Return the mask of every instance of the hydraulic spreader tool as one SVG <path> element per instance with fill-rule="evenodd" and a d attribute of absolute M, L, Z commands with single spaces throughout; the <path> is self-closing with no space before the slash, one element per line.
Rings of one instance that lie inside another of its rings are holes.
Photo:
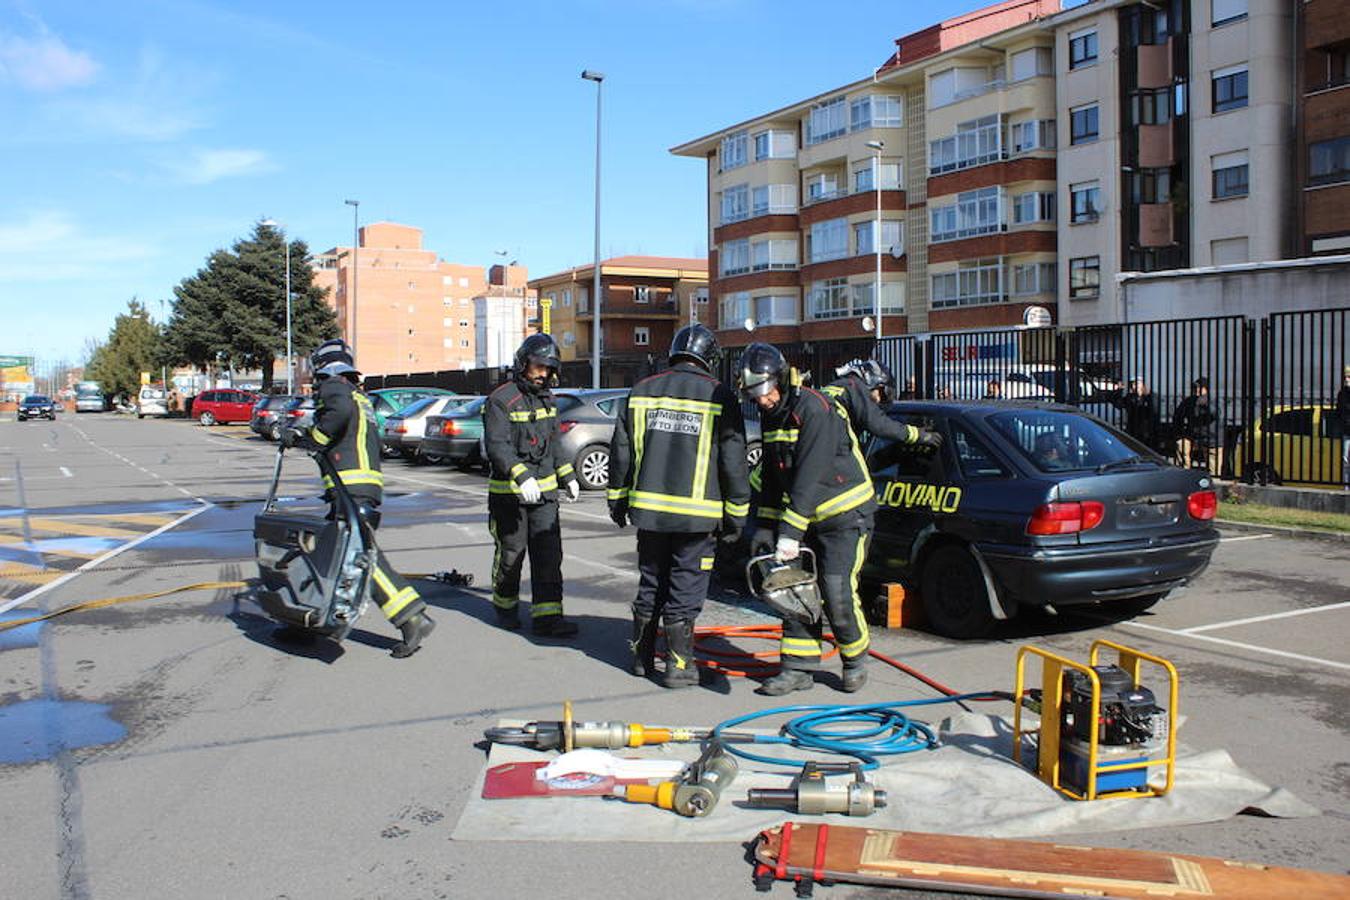
<path fill-rule="evenodd" d="M 867 816 L 888 804 L 886 791 L 875 787 L 865 779 L 861 765 L 857 762 L 831 763 L 807 761 L 789 789 L 752 788 L 747 791 L 747 805 L 756 808 L 778 808 L 802 815 L 816 815 L 835 813 L 851 816 Z M 854 779 L 841 789 L 829 788 L 826 777 L 833 774 L 852 774 Z"/>
<path fill-rule="evenodd" d="M 724 790 L 728 788 L 738 774 L 738 764 L 718 742 L 709 742 L 699 759 L 686 768 L 676 779 L 653 785 L 630 784 L 616 786 L 616 795 L 631 803 L 647 803 L 689 817 L 704 817 L 715 808 Z"/>
<path fill-rule="evenodd" d="M 670 727 L 618 722 L 578 722 L 574 720 L 571 701 L 563 704 L 563 719 L 559 721 L 533 721 L 520 726 L 498 726 L 484 731 L 487 741 L 539 750 L 560 750 L 567 752 L 582 748 L 613 750 L 671 743 L 700 743 L 711 738 L 713 729 L 705 728 Z M 753 734 L 722 734 L 721 740 L 753 740 Z"/>

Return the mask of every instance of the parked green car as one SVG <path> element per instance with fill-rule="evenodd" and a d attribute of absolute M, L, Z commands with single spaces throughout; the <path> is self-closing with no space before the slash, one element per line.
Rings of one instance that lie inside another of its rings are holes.
<path fill-rule="evenodd" d="M 457 396 L 456 391 L 430 387 L 396 387 L 372 390 L 367 394 L 372 403 L 376 416 L 380 434 L 383 434 L 386 419 L 418 400 L 434 396 Z M 382 448 L 382 453 L 389 454 L 388 448 Z"/>
<path fill-rule="evenodd" d="M 478 397 L 460 408 L 428 417 L 420 451 L 426 456 L 439 458 L 463 468 L 485 464 L 481 451 L 481 441 L 483 434 L 482 410 L 486 397 Z"/>

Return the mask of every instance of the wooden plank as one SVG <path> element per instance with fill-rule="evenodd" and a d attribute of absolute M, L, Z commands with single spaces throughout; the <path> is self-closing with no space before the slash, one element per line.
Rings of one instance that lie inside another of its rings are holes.
<path fill-rule="evenodd" d="M 816 870 L 821 825 L 790 823 L 760 834 L 755 851 L 761 876 L 810 879 L 815 871 L 823 879 L 865 884 L 1039 898 L 1106 897 L 1134 900 L 1221 898 L 1228 900 L 1268 900 L 1275 897 L 1350 897 L 1350 876 L 1189 855 L 1075 846 L 1045 842 L 956 836 L 829 825 L 826 830 L 823 866 Z M 779 867 L 779 853 L 790 824 L 789 856 Z"/>

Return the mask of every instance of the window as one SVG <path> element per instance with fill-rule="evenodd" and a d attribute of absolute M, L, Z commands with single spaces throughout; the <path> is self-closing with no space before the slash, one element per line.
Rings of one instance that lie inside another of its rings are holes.
<path fill-rule="evenodd" d="M 461 319 L 458 323 L 460 327 L 469 327 L 471 323 L 466 319 Z"/>
<path fill-rule="evenodd" d="M 448 328 L 454 326 L 454 319 L 450 317 L 443 317 L 443 327 Z"/>
<path fill-rule="evenodd" d="M 1248 0 L 1212 0 L 1212 25 L 1216 27 L 1241 20 L 1246 18 L 1248 13 Z"/>
<path fill-rule="evenodd" d="M 1170 169 L 1144 169 L 1130 174 L 1130 185 L 1133 204 L 1157 204 L 1171 202 L 1170 185 Z"/>
<path fill-rule="evenodd" d="M 741 130 L 723 138 L 721 148 L 721 170 L 725 171 L 743 166 L 747 163 L 748 141 L 748 132 Z"/>
<path fill-rule="evenodd" d="M 1003 190 L 995 186 L 958 194 L 955 204 L 930 207 L 930 241 L 936 243 L 1003 231 Z"/>
<path fill-rule="evenodd" d="M 721 220 L 723 224 L 744 220 L 749 217 L 749 190 L 748 185 L 743 184 L 723 189 L 721 200 Z"/>
<path fill-rule="evenodd" d="M 562 306 L 565 307 L 570 308 L 572 304 L 572 293 L 570 289 L 564 289 L 562 293 Z"/>
<path fill-rule="evenodd" d="M 639 326 L 634 328 L 633 337 L 635 346 L 648 346 L 650 343 L 650 332 L 648 326 Z"/>
<path fill-rule="evenodd" d="M 1005 302 L 1007 298 L 1005 294 L 1002 261 L 997 258 L 962 261 L 956 271 L 933 275 L 931 281 L 931 304 L 933 308 L 940 308 Z"/>
<path fill-rule="evenodd" d="M 576 342 L 575 334 L 571 331 L 565 331 L 563 335 L 563 346 L 573 346 Z"/>
<path fill-rule="evenodd" d="M 1012 295 L 1019 296 L 1053 293 L 1056 291 L 1056 264 L 1052 262 L 1040 263 L 1018 264 L 1012 266 Z"/>
<path fill-rule="evenodd" d="M 738 275 L 750 271 L 750 248 L 748 239 L 723 242 L 719 256 L 722 276 Z"/>
<path fill-rule="evenodd" d="M 844 135 L 847 131 L 846 117 L 847 113 L 845 98 L 841 97 L 816 105 L 810 112 L 807 129 L 807 144 L 811 145 Z"/>
<path fill-rule="evenodd" d="M 876 158 L 857 162 L 854 165 L 854 192 L 858 193 L 876 190 L 876 182 L 874 178 L 874 172 L 877 167 Z M 883 160 L 880 165 L 880 171 L 881 189 L 886 190 L 896 190 L 900 188 L 902 164 L 897 161 L 887 162 Z"/>
<path fill-rule="evenodd" d="M 903 224 L 900 220 L 888 220 L 882 219 L 881 251 L 898 255 L 904 253 Z M 872 254 L 876 252 L 872 239 L 876 229 L 875 219 L 854 224 L 856 255 Z"/>
<path fill-rule="evenodd" d="M 1002 132 L 999 115 L 991 115 L 958 124 L 956 135 L 930 142 L 929 173 L 936 174 L 976 166 L 999 160 L 1005 156 L 1002 140 Z"/>
<path fill-rule="evenodd" d="M 1098 220 L 1101 210 L 1101 193 L 1099 183 L 1095 181 L 1071 185 L 1071 223 L 1094 222 Z"/>
<path fill-rule="evenodd" d="M 470 341 L 467 339 L 461 339 L 459 344 L 460 348 L 465 349 L 470 348 Z"/>
<path fill-rule="evenodd" d="M 903 113 L 902 98 L 898 96 L 877 95 L 859 98 L 852 101 L 850 105 L 850 128 L 855 131 L 873 127 L 899 127 L 903 125 Z"/>
<path fill-rule="evenodd" d="M 754 322 L 758 326 L 797 324 L 797 301 L 795 296 L 789 295 L 767 295 L 753 298 L 753 308 Z"/>
<path fill-rule="evenodd" d="M 1243 108 L 1248 105 L 1248 73 L 1246 65 L 1217 70 L 1212 73 L 1213 112 L 1218 113 L 1234 109 Z"/>
<path fill-rule="evenodd" d="M 904 314 L 904 283 L 897 281 L 882 281 L 881 311 L 886 314 Z M 852 284 L 854 315 L 872 314 L 875 310 L 873 296 L 875 281 Z"/>
<path fill-rule="evenodd" d="M 1053 149 L 1055 146 L 1056 120 L 1031 120 L 1012 124 L 1010 128 L 1010 141 L 1013 153 L 1021 153 L 1039 149 Z"/>
<path fill-rule="evenodd" d="M 1054 222 L 1056 217 L 1054 192 L 1028 192 L 1014 197 L 1012 201 L 1013 213 L 1013 223 L 1020 224 L 1042 221 L 1047 222 Z"/>
<path fill-rule="evenodd" d="M 810 239 L 810 262 L 815 263 L 846 257 L 848 253 L 848 222 L 843 217 L 815 223 L 811 226 Z"/>
<path fill-rule="evenodd" d="M 820 173 L 807 178 L 807 198 L 810 203 L 833 199 L 841 195 L 838 184 L 838 176 L 833 173 Z"/>
<path fill-rule="evenodd" d="M 963 66 L 947 69 L 929 76 L 928 89 L 929 108 L 934 109 L 964 99 L 977 96 L 1001 85 L 1003 76 L 1003 67 L 999 66 L 993 68 Z"/>
<path fill-rule="evenodd" d="M 616 418 L 620 398 L 613 397 L 603 400 L 596 401 L 596 407 L 605 415 L 611 418 Z"/>
<path fill-rule="evenodd" d="M 1081 414 L 1032 408 L 995 413 L 985 421 L 1029 462 L 1045 472 L 1093 469 L 1138 455 L 1141 447 L 1132 440 Z"/>
<path fill-rule="evenodd" d="M 1071 144 L 1079 144 L 1097 141 L 1099 132 L 1098 117 L 1098 107 L 1096 103 L 1071 110 Z"/>
<path fill-rule="evenodd" d="M 1035 47 L 1014 53 L 1011 57 L 1011 76 L 1010 81 L 1015 82 L 1040 75 L 1049 75 L 1053 73 L 1053 51 L 1047 47 Z"/>
<path fill-rule="evenodd" d="M 466 307 L 470 306 L 472 302 L 470 298 L 464 297 L 466 298 L 460 298 L 459 303 L 460 307 Z"/>
<path fill-rule="evenodd" d="M 459 286 L 462 288 L 469 288 L 469 278 L 461 276 L 459 279 Z"/>
<path fill-rule="evenodd" d="M 1095 64 L 1098 57 L 1098 37 L 1095 29 L 1073 32 L 1069 36 L 1069 69 L 1074 69 Z"/>
<path fill-rule="evenodd" d="M 948 69 L 929 76 L 928 89 L 929 109 L 936 108 L 953 102 L 956 91 L 956 69 Z"/>
<path fill-rule="evenodd" d="M 963 426 L 953 423 L 951 429 L 953 447 L 963 474 L 966 478 L 1008 478 L 1012 474 L 982 440 Z"/>
<path fill-rule="evenodd" d="M 797 188 L 795 184 L 771 184 L 755 187 L 752 191 L 751 216 L 759 216 L 769 214 L 789 214 L 797 212 Z"/>
<path fill-rule="evenodd" d="M 753 137 L 754 161 L 775 158 L 793 158 L 796 153 L 796 138 L 794 132 L 783 130 L 769 130 L 756 133 Z"/>
<path fill-rule="evenodd" d="M 792 270 L 798 268 L 798 241 L 794 239 L 768 239 L 753 242 L 750 246 L 750 255 L 751 269 L 755 271 L 774 270 Z"/>
<path fill-rule="evenodd" d="M 1309 144 L 1310 159 L 1309 178 L 1309 185 L 1323 185 L 1350 181 L 1350 136 L 1347 136 Z"/>
<path fill-rule="evenodd" d="M 751 314 L 751 300 L 748 292 L 735 292 L 721 296 L 720 316 L 721 328 L 738 328 Z"/>
<path fill-rule="evenodd" d="M 578 289 L 578 312 L 583 313 L 588 312 L 590 288 L 586 287 L 582 287 Z"/>
<path fill-rule="evenodd" d="M 1099 293 L 1100 273 L 1100 262 L 1097 256 L 1070 259 L 1069 299 L 1077 299 L 1097 297 Z"/>
<path fill-rule="evenodd" d="M 1248 192 L 1248 151 L 1242 151 L 1212 156 L 1211 161 L 1213 184 L 1213 199 L 1222 199 L 1231 197 L 1246 196 Z"/>
<path fill-rule="evenodd" d="M 1137 125 L 1165 124 L 1171 120 L 1173 102 L 1173 88 L 1167 87 L 1162 89 L 1141 91 L 1131 96 L 1131 110 L 1133 121 Z"/>
<path fill-rule="evenodd" d="M 810 291 L 810 317 L 816 319 L 842 318 L 850 315 L 848 283 L 846 278 L 837 278 L 812 283 Z"/>

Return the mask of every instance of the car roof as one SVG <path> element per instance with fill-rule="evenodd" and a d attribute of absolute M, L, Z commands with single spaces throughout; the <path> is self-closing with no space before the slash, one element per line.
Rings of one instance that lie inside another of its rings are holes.
<path fill-rule="evenodd" d="M 922 412 L 930 414 L 973 414 L 983 416 L 1007 409 L 1026 409 L 1031 408 L 1084 415 L 1088 415 L 1082 409 L 1070 405 L 1029 398 L 984 400 L 913 400 L 899 401 L 892 404 L 890 411 L 899 412 Z"/>

